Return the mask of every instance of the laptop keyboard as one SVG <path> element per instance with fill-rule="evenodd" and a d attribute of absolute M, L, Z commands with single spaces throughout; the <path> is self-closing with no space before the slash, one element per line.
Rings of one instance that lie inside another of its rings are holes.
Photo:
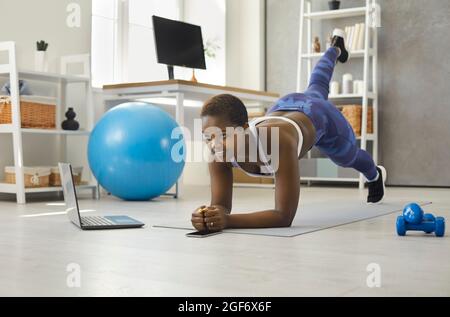
<path fill-rule="evenodd" d="M 99 216 L 93 216 L 91 217 L 82 217 L 82 226 L 87 226 L 91 227 L 100 226 L 111 226 L 116 224 L 113 222 L 103 217 Z"/>

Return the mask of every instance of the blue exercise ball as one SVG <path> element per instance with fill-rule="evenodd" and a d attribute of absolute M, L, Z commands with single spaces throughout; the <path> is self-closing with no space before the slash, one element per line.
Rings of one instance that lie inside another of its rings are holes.
<path fill-rule="evenodd" d="M 183 171 L 185 163 L 185 142 L 182 135 L 176 122 L 172 117 L 158 107 L 145 103 L 126 103 L 113 108 L 104 115 L 91 133 L 88 146 L 88 157 L 90 168 L 101 186 L 113 195 L 127 201 L 146 201 L 160 196 L 165 193 L 177 182 Z"/>

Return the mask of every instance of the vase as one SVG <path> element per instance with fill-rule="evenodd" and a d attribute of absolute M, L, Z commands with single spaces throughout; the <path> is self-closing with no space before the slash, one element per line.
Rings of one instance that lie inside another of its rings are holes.
<path fill-rule="evenodd" d="M 66 115 L 67 120 L 65 120 L 62 124 L 62 129 L 68 131 L 75 131 L 79 130 L 80 125 L 79 124 L 75 119 L 76 115 L 73 108 L 69 108 L 65 115 Z"/>
<path fill-rule="evenodd" d="M 345 94 L 350 94 L 352 93 L 353 83 L 353 76 L 350 74 L 344 74 L 343 77 L 343 86 L 342 93 Z"/>
<path fill-rule="evenodd" d="M 45 51 L 36 51 L 35 54 L 35 71 L 40 72 L 48 72 L 48 63 L 47 52 Z"/>
<path fill-rule="evenodd" d="M 355 80 L 353 83 L 353 94 L 360 95 L 362 95 L 364 92 L 364 81 L 360 80 Z"/>
<path fill-rule="evenodd" d="M 334 0 L 333 1 L 329 1 L 328 3 L 330 11 L 331 10 L 338 10 L 340 7 L 340 1 Z"/>
<path fill-rule="evenodd" d="M 331 81 L 330 88 L 330 95 L 336 96 L 340 94 L 340 86 L 339 82 L 335 81 L 333 81 L 332 83 Z"/>

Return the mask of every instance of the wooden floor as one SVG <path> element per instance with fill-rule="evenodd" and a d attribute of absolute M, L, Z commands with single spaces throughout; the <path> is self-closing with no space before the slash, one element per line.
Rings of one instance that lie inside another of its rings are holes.
<path fill-rule="evenodd" d="M 58 201 L 46 202 L 40 201 L 21 206 L 5 201 L 0 201 L 0 296 L 397 296 L 450 296 L 450 245 L 448 237 L 440 238 L 418 234 L 402 238 L 395 236 L 395 214 L 292 238 L 283 238 L 230 234 L 224 234 L 205 239 L 190 239 L 185 237 L 185 231 L 150 228 L 153 223 L 189 217 L 192 210 L 208 200 L 208 187 L 189 187 L 181 200 L 164 198 L 154 202 L 140 203 L 127 203 L 108 197 L 96 202 L 87 197 L 81 200 L 81 208 L 87 210 L 85 214 L 127 214 L 147 223 L 147 228 L 138 230 L 83 232 L 68 222 L 62 205 Z M 450 191 L 446 189 L 411 189 L 389 188 L 388 195 L 401 201 L 434 201 L 426 210 L 450 219 Z M 270 189 L 236 189 L 235 207 L 240 210 L 251 210 L 272 207 L 274 192 Z M 319 202 L 325 199 L 364 199 L 356 188 L 302 188 L 301 198 L 309 202 Z M 377 263 L 381 270 L 381 288 L 368 288 L 366 280 L 369 274 L 366 269 L 369 263 Z M 81 287 L 70 288 L 73 274 L 66 270 L 74 267 L 80 269 Z"/>

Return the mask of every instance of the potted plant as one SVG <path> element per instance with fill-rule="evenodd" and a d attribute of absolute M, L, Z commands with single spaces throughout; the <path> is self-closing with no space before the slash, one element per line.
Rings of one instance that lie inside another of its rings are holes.
<path fill-rule="evenodd" d="M 215 59 L 216 57 L 216 52 L 221 48 L 217 43 L 216 45 L 216 40 L 207 40 L 204 45 L 204 52 L 206 57 L 210 59 Z M 192 76 L 191 81 L 196 82 L 197 82 L 197 79 L 195 75 L 195 69 L 193 69 L 193 73 Z"/>
<path fill-rule="evenodd" d="M 36 43 L 37 47 L 37 51 L 35 53 L 35 71 L 43 72 L 47 72 L 48 70 L 47 49 L 49 44 L 42 40 L 37 42 Z"/>
<path fill-rule="evenodd" d="M 331 10 L 338 10 L 340 7 L 340 1 L 336 0 L 333 0 L 328 2 L 329 8 Z"/>
<path fill-rule="evenodd" d="M 221 48 L 217 43 L 216 45 L 216 40 L 207 40 L 205 44 L 204 51 L 205 49 L 205 55 L 209 58 L 213 59 L 216 58 L 216 51 L 220 49 Z"/>

